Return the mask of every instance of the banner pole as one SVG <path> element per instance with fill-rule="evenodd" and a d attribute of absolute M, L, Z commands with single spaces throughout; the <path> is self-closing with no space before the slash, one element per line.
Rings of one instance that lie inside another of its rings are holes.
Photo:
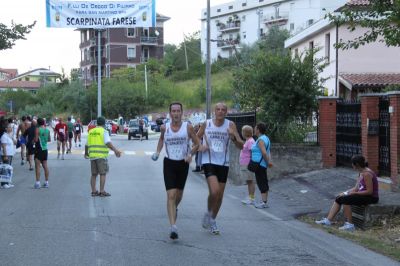
<path fill-rule="evenodd" d="M 98 29 L 98 107 L 97 114 L 98 112 L 98 117 L 102 116 L 102 107 L 101 102 L 102 104 L 101 85 L 101 31 L 102 30 Z"/>

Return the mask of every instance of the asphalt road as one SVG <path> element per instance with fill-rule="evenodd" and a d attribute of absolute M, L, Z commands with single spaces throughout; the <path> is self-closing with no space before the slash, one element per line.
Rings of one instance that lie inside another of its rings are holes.
<path fill-rule="evenodd" d="M 89 162 L 83 158 L 82 150 L 76 149 L 64 161 L 56 159 L 54 142 L 50 144 L 50 189 L 33 190 L 34 176 L 27 166 L 20 166 L 19 158 L 14 159 L 14 188 L 0 190 L 0 265 L 398 265 L 398 263 L 354 244 L 302 223 L 293 218 L 294 209 L 285 202 L 279 200 L 280 194 L 272 189 L 269 209 L 260 210 L 240 204 L 240 200 L 245 194 L 246 188 L 228 185 L 222 208 L 217 219 L 221 232 L 219 236 L 212 235 L 201 227 L 201 220 L 206 207 L 207 187 L 203 176 L 190 172 L 178 218 L 179 241 L 172 241 L 168 238 L 169 226 L 166 211 L 166 196 L 162 173 L 162 160 L 152 161 L 149 157 L 156 147 L 157 139 L 152 135 L 148 141 L 128 140 L 126 136 L 112 136 L 112 142 L 126 153 L 120 158 L 110 155 L 110 170 L 105 189 L 113 195 L 107 198 L 91 198 L 89 182 L 90 171 Z"/>

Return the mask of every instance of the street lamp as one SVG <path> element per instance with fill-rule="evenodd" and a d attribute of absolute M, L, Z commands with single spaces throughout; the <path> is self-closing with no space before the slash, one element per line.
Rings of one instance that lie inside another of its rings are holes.
<path fill-rule="evenodd" d="M 210 25 L 210 0 L 207 0 L 207 21 L 206 25 L 207 29 L 207 47 L 206 52 L 207 50 L 206 65 L 206 111 L 207 119 L 211 119 L 211 61 L 211 57 L 210 52 L 211 54 Z"/>

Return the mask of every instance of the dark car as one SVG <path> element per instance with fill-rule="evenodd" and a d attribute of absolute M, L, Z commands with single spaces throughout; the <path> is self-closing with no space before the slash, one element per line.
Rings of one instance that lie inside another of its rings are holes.
<path fill-rule="evenodd" d="M 135 137 L 140 137 L 139 126 L 139 119 L 132 119 L 129 121 L 128 128 L 128 140 L 131 140 L 132 137 L 137 138 Z M 147 128 L 148 126 L 146 121 L 144 121 L 143 132 L 143 137 L 145 137 L 147 141 L 148 139 L 148 130 Z"/>
<path fill-rule="evenodd" d="M 160 132 L 160 124 L 159 126 L 156 122 L 152 121 L 150 122 L 149 122 L 151 130 L 155 132 Z"/>

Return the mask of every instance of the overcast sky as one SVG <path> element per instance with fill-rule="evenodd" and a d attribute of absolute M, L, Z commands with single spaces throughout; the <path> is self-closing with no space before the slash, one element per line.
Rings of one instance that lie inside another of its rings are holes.
<path fill-rule="evenodd" d="M 80 37 L 78 32 L 72 29 L 56 28 L 47 28 L 45 24 L 45 0 L 8 0 L 6 1 L 1 1 L 0 12 L 0 22 L 9 26 L 12 20 L 17 23 L 26 24 L 31 23 L 36 20 L 37 24 L 29 35 L 26 36 L 28 40 L 19 40 L 12 49 L 0 51 L 0 68 L 16 68 L 21 73 L 40 67 L 49 68 L 60 73 L 63 66 L 68 76 L 71 68 L 78 68 L 80 60 L 80 51 L 79 49 Z M 183 33 L 188 34 L 200 30 L 200 23 L 201 9 L 206 7 L 208 1 L 204 0 L 156 0 L 156 9 L 158 13 L 171 17 L 171 19 L 165 23 L 165 43 L 170 43 L 179 44 L 183 39 Z M 215 5 L 233 1 L 227 0 L 211 0 L 211 6 Z"/>

